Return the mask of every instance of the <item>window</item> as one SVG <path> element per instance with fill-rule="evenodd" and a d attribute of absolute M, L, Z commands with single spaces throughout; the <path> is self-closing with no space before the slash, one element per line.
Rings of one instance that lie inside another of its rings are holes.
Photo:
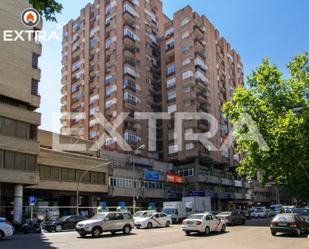
<path fill-rule="evenodd" d="M 22 122 L 17 121 L 16 124 L 16 136 L 26 138 L 28 138 L 29 126 L 29 124 Z"/>
<path fill-rule="evenodd" d="M 183 19 L 181 23 L 181 26 L 183 26 L 190 22 L 192 20 L 190 19 L 192 18 L 188 17 L 184 19 Z"/>
<path fill-rule="evenodd" d="M 184 66 L 190 63 L 191 63 L 191 59 L 189 58 L 184 59 L 182 62 L 183 67 Z"/>
<path fill-rule="evenodd" d="M 31 84 L 31 94 L 36 95 L 38 95 L 38 85 L 39 81 L 32 79 Z"/>
<path fill-rule="evenodd" d="M 175 46 L 175 41 L 173 40 L 171 40 L 167 42 L 166 45 L 165 50 L 169 50 L 174 48 Z"/>
<path fill-rule="evenodd" d="M 176 78 L 172 78 L 166 81 L 168 82 L 166 83 L 168 88 L 171 87 L 175 86 L 176 82 Z"/>
<path fill-rule="evenodd" d="M 167 153 L 171 154 L 174 154 L 178 152 L 178 145 L 170 145 L 169 148 L 169 152 Z"/>
<path fill-rule="evenodd" d="M 183 39 L 184 39 L 190 36 L 190 32 L 188 31 L 184 31 L 186 32 L 182 32 L 181 37 Z"/>
<path fill-rule="evenodd" d="M 176 69 L 175 65 L 171 65 L 167 67 L 167 75 L 170 75 L 175 73 Z"/>
<path fill-rule="evenodd" d="M 168 108 L 168 113 L 171 113 L 176 112 L 176 104 L 172 105 L 169 105 Z"/>
<path fill-rule="evenodd" d="M 188 143 L 185 145 L 185 149 L 188 150 L 194 149 L 194 144 L 192 143 Z"/>
<path fill-rule="evenodd" d="M 114 85 L 113 86 L 106 88 L 105 93 L 106 96 L 108 96 L 117 91 L 117 87 L 118 86 Z"/>
<path fill-rule="evenodd" d="M 108 108 L 117 103 L 117 99 L 115 98 L 112 99 L 105 102 L 105 108 Z"/>
<path fill-rule="evenodd" d="M 125 140 L 130 142 L 137 143 L 141 142 L 141 137 L 138 136 L 129 132 L 125 132 L 124 135 Z"/>
<path fill-rule="evenodd" d="M 192 47 L 191 44 L 190 46 L 186 46 L 181 48 L 181 52 L 184 53 L 188 52 Z"/>
<path fill-rule="evenodd" d="M 188 93 L 193 91 L 193 87 L 191 86 L 187 86 L 183 88 L 183 93 Z"/>
<path fill-rule="evenodd" d="M 32 53 L 32 68 L 37 69 L 38 69 L 38 61 L 39 55 L 35 53 Z"/>
<path fill-rule="evenodd" d="M 184 107 L 189 107 L 193 105 L 193 101 L 191 100 L 184 100 Z"/>
<path fill-rule="evenodd" d="M 126 27 L 124 29 L 124 36 L 126 36 L 135 41 L 140 41 L 140 39 L 136 34 Z"/>
<path fill-rule="evenodd" d="M 36 139 L 36 135 L 37 129 L 35 125 L 30 124 L 20 121 L 14 120 L 9 118 L 1 117 L 0 115 L 0 134 L 6 135 L 9 136 L 14 136 L 29 139 Z"/>
<path fill-rule="evenodd" d="M 182 74 L 182 78 L 185 79 L 192 77 L 193 77 L 193 72 L 190 70 L 187 71 Z"/>
<path fill-rule="evenodd" d="M 172 91 L 168 92 L 168 100 L 171 100 L 176 98 L 176 91 Z"/>
<path fill-rule="evenodd" d="M 73 93 L 74 93 L 78 91 L 79 89 L 79 85 L 77 84 L 73 85 L 72 84 L 71 91 Z"/>

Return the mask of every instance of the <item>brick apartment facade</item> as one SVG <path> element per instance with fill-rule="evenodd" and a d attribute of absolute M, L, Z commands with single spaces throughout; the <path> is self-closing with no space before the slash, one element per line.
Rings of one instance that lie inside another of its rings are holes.
<path fill-rule="evenodd" d="M 200 16 L 188 6 L 176 12 L 172 21 L 163 14 L 161 0 L 136 0 L 114 1 L 95 0 L 93 4 L 89 4 L 82 9 L 79 17 L 65 25 L 63 32 L 62 107 L 62 133 L 93 140 L 98 140 L 105 129 L 95 120 L 95 113 L 100 112 L 111 122 L 122 112 L 130 112 L 129 117 L 117 130 L 134 149 L 141 144 L 148 145 L 148 122 L 134 119 L 134 112 L 165 112 L 171 114 L 171 120 L 157 121 L 157 151 L 149 152 L 147 146 L 142 152 L 142 156 L 174 163 L 174 173 L 184 177 L 185 188 L 182 192 L 186 195 L 209 195 L 216 199 L 216 208 L 222 208 L 221 202 L 236 200 L 241 204 L 251 199 L 251 195 L 247 193 L 249 186 L 236 177 L 234 169 L 239 159 L 235 154 L 234 146 L 227 150 L 211 152 L 197 142 L 185 141 L 182 148 L 178 148 L 175 137 L 174 112 L 206 112 L 212 114 L 219 122 L 219 131 L 210 141 L 219 149 L 231 129 L 231 125 L 222 115 L 223 103 L 231 99 L 234 89 L 243 83 L 243 67 L 239 55 L 221 35 L 205 16 Z M 207 132 L 211 124 L 204 120 L 184 121 L 182 134 Z M 103 150 L 123 151 L 111 137 L 104 140 Z M 67 112 L 79 112 L 84 113 L 72 119 Z M 69 130 L 65 128 L 79 128 L 79 131 Z"/>
<path fill-rule="evenodd" d="M 103 113 L 107 120 L 112 123 L 120 112 L 129 112 L 129 117 L 117 130 L 133 148 L 140 144 L 148 145 L 148 128 L 146 120 L 133 120 L 134 112 L 161 112 L 160 44 L 158 38 L 162 36 L 164 28 L 164 19 L 161 1 L 157 0 L 141 1 L 137 0 L 127 1 L 112 1 L 96 0 L 93 4 L 89 4 L 81 10 L 81 15 L 76 19 L 69 22 L 64 28 L 63 48 L 62 93 L 62 106 L 61 110 L 64 114 L 62 122 L 62 133 L 68 134 L 65 128 L 80 128 L 78 132 L 71 131 L 70 135 L 97 141 L 104 130 L 97 122 L 94 115 L 97 112 Z M 158 132 L 158 150 L 154 153 L 147 153 L 147 148 L 142 152 L 145 157 L 158 158 L 163 154 L 162 139 L 162 133 Z M 122 150 L 112 138 L 108 137 L 104 139 L 105 149 L 112 150 Z M 70 116 L 65 114 L 67 112 L 84 112 L 85 116 L 78 116 L 73 120 L 66 119 Z"/>

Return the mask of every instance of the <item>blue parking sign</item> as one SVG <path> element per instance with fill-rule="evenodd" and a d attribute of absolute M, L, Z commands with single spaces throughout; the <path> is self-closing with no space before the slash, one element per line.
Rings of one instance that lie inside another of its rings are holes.
<path fill-rule="evenodd" d="M 28 198 L 28 202 L 30 206 L 34 206 L 36 204 L 37 198 L 34 196 L 29 196 Z"/>

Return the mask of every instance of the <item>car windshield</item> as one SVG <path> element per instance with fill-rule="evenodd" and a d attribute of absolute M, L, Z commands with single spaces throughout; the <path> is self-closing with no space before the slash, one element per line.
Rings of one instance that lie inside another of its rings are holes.
<path fill-rule="evenodd" d="M 66 221 L 68 217 L 69 218 L 71 216 L 63 216 L 59 218 L 59 221 Z"/>
<path fill-rule="evenodd" d="M 193 214 L 189 216 L 188 219 L 202 219 L 204 216 L 205 215 L 199 214 Z"/>
<path fill-rule="evenodd" d="M 171 208 L 165 208 L 161 211 L 164 213 L 169 214 L 174 214 L 175 213 L 175 209 Z"/>
<path fill-rule="evenodd" d="M 144 218 L 149 218 L 153 216 L 153 214 L 151 213 L 145 213 L 141 216 Z"/>
<path fill-rule="evenodd" d="M 262 208 L 256 208 L 255 212 L 263 212 L 266 211 Z"/>
<path fill-rule="evenodd" d="M 139 211 L 135 213 L 134 216 L 135 217 L 141 217 L 142 216 L 144 212 L 140 211 Z"/>
<path fill-rule="evenodd" d="M 219 216 L 228 216 L 232 214 L 232 212 L 222 212 L 217 215 Z"/>
<path fill-rule="evenodd" d="M 103 220 L 107 214 L 108 213 L 100 213 L 98 214 L 97 214 L 90 219 L 92 220 Z"/>
<path fill-rule="evenodd" d="M 293 215 L 281 214 L 276 216 L 275 217 L 273 220 L 275 222 L 294 222 L 294 217 Z"/>

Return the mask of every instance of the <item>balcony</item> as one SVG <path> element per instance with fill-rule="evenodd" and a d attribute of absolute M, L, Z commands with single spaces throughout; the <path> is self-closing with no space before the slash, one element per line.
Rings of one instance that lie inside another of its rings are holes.
<path fill-rule="evenodd" d="M 204 32 L 201 28 L 201 27 L 195 24 L 194 27 L 194 35 L 198 38 L 200 39 L 204 37 Z"/>
<path fill-rule="evenodd" d="M 125 23 L 129 25 L 134 25 L 135 21 L 136 23 L 136 18 L 133 14 L 128 11 L 130 10 L 124 10 L 123 17 Z"/>
<path fill-rule="evenodd" d="M 124 46 L 136 47 L 136 41 L 134 39 L 127 35 L 124 35 L 123 42 Z"/>
<path fill-rule="evenodd" d="M 198 93 L 197 92 L 197 96 L 198 102 L 202 103 L 206 103 L 208 102 L 207 98 L 209 95 L 207 91 L 202 91 Z"/>

